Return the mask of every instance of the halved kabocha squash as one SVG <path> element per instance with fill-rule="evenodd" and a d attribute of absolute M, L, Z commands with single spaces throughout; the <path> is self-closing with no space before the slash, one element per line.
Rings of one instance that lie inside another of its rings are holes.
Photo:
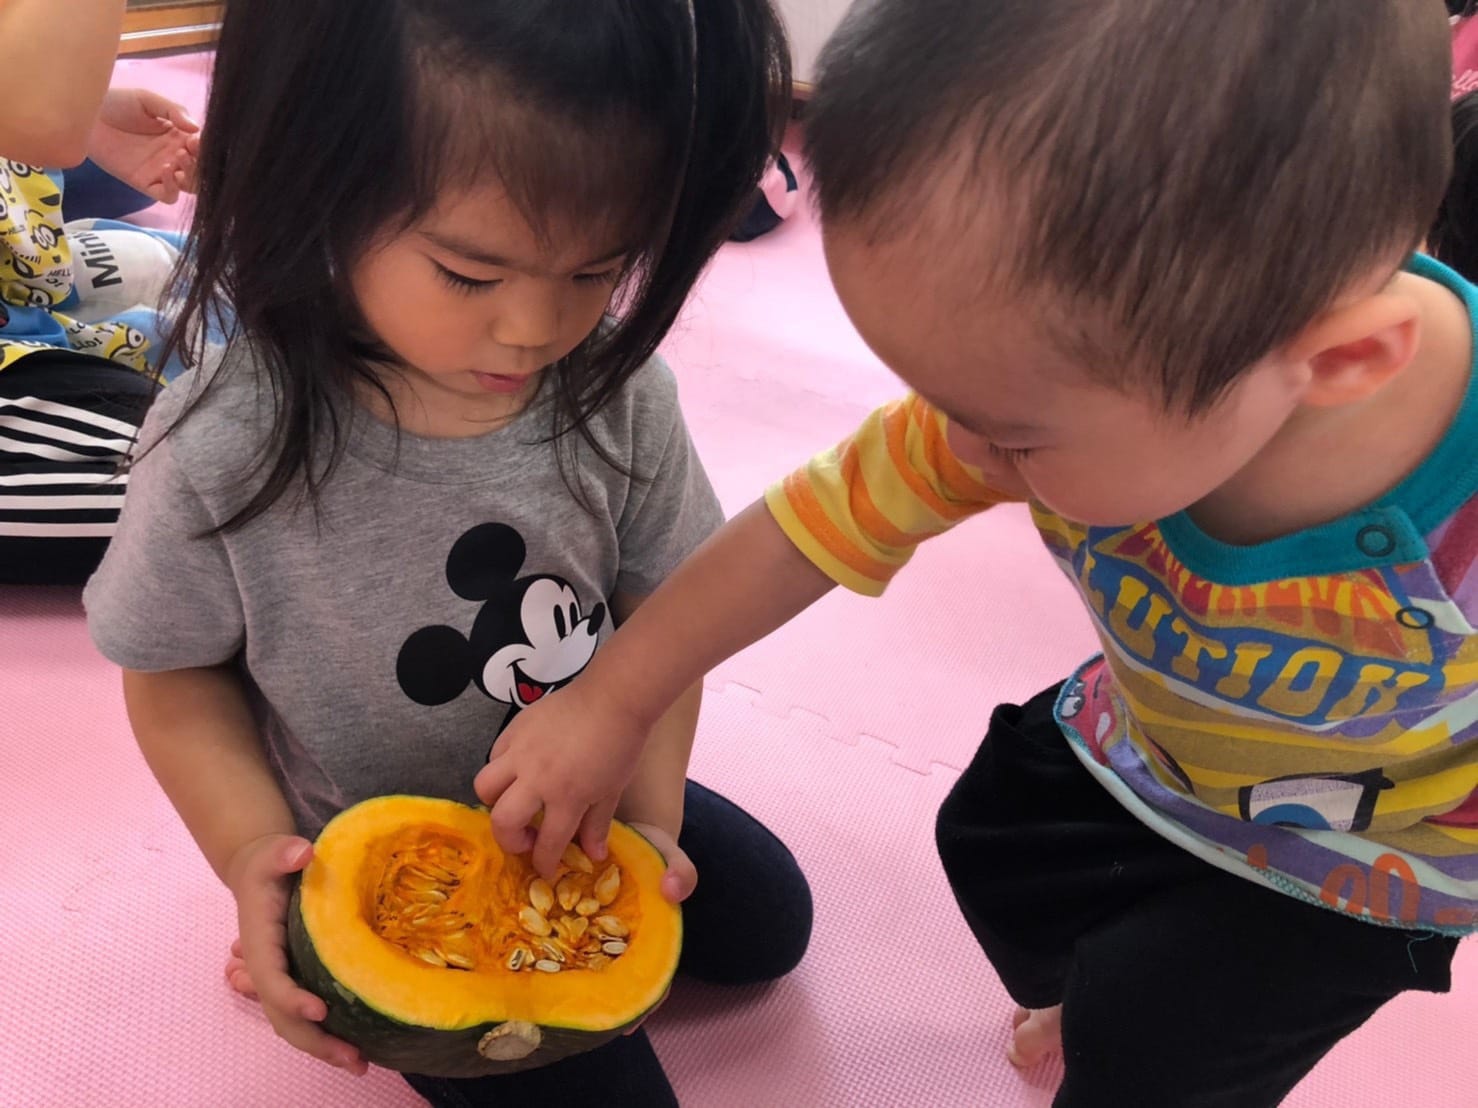
<path fill-rule="evenodd" d="M 487 810 L 429 797 L 389 796 L 368 800 L 342 812 L 322 832 L 289 906 L 289 950 L 295 977 L 328 1005 L 324 1030 L 358 1047 L 367 1061 L 392 1069 L 444 1077 L 468 1077 L 534 1068 L 598 1047 L 634 1025 L 663 999 L 676 970 L 682 939 L 681 914 L 659 892 L 666 861 L 649 842 L 624 824 L 612 826 L 609 861 L 596 865 L 575 845 L 566 851 L 558 880 L 552 885 L 537 877 L 527 856 L 504 855 L 493 838 Z"/>

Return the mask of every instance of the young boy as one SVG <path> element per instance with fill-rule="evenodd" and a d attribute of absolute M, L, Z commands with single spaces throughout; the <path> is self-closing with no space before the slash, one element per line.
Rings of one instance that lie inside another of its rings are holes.
<path fill-rule="evenodd" d="M 1029 1065 L 1061 1037 L 1067 1067 L 1058 1106 L 1275 1105 L 1334 1043 L 1402 990 L 1446 991 L 1454 945 L 1478 917 L 1478 387 L 1471 385 L 1478 289 L 1415 251 L 1442 197 L 1450 166 L 1448 25 L 1441 0 L 1186 5 L 1182 0 L 875 0 L 858 6 L 831 45 L 807 127 L 832 276 L 848 313 L 873 350 L 914 390 L 736 518 L 640 609 L 574 684 L 516 721 L 477 783 L 505 846 L 533 845 L 545 869 L 575 831 L 594 850 L 649 724 L 706 669 L 796 614 L 836 584 L 877 595 L 920 542 L 1001 501 L 1028 499 L 1045 543 L 1078 588 L 1104 646 L 1071 680 L 1023 705 L 997 708 L 986 741 L 939 814 L 940 854 L 967 921 L 1020 1006 L 1012 1060 Z"/>

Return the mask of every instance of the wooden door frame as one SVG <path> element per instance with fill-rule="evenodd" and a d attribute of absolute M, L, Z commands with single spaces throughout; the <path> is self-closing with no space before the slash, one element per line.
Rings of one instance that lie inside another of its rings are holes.
<path fill-rule="evenodd" d="M 125 14 L 120 54 L 128 54 L 214 45 L 219 33 L 224 1 L 193 2 L 175 2 L 129 9 Z"/>

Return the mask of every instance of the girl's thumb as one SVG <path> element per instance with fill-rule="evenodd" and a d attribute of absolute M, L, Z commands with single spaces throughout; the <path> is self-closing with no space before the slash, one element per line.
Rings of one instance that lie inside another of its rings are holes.
<path fill-rule="evenodd" d="M 311 859 L 312 855 L 312 845 L 307 840 L 293 836 L 283 847 L 279 855 L 284 873 L 296 873 L 305 868 Z"/>

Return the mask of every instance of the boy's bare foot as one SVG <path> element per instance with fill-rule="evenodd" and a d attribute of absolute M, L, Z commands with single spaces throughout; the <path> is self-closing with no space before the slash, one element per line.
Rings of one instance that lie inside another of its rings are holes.
<path fill-rule="evenodd" d="M 1013 1017 L 1013 1038 L 1007 1051 L 1008 1061 L 1020 1068 L 1030 1068 L 1050 1054 L 1061 1051 L 1061 1025 L 1062 1009 L 1059 1005 L 1041 1010 L 1030 1010 L 1018 1007 Z"/>
<path fill-rule="evenodd" d="M 227 981 L 235 991 L 250 999 L 258 999 L 253 983 L 242 956 L 240 941 L 238 937 L 232 944 L 224 972 Z"/>

